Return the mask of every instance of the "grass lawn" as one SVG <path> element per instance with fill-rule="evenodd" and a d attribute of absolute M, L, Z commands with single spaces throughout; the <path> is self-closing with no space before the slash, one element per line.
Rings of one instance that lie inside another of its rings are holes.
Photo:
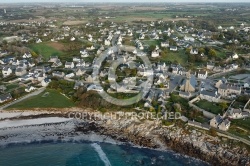
<path fill-rule="evenodd" d="M 244 138 L 250 140 L 250 138 L 247 136 L 250 136 L 250 120 L 249 118 L 247 119 L 239 119 L 231 120 L 231 125 L 229 131 L 231 133 Z"/>
<path fill-rule="evenodd" d="M 44 55 L 42 56 L 47 60 L 48 60 L 50 56 L 60 56 L 64 53 L 62 52 L 59 50 L 58 50 L 55 48 L 49 45 L 49 43 L 39 43 L 35 44 L 32 44 L 29 46 L 32 50 L 38 54 Z"/>
<path fill-rule="evenodd" d="M 7 84 L 6 86 L 7 90 L 6 91 L 10 92 L 10 91 L 19 87 L 19 85 L 15 83 L 11 84 Z"/>
<path fill-rule="evenodd" d="M 200 100 L 199 102 L 195 103 L 195 105 L 202 109 L 203 109 L 209 112 L 213 113 L 217 115 L 217 114 L 221 114 L 222 115 L 223 113 L 222 108 L 216 103 L 212 103 L 205 100 Z"/>
<path fill-rule="evenodd" d="M 55 90 L 47 90 L 42 93 L 38 95 L 34 96 L 31 97 L 13 105 L 7 108 L 8 109 L 20 109 L 39 108 L 63 108 L 74 107 L 75 105 L 73 102 Z M 44 95 L 46 93 L 49 95 Z"/>
<path fill-rule="evenodd" d="M 185 54 L 184 50 L 178 50 L 177 52 L 171 51 L 168 50 L 167 54 L 162 56 L 159 58 L 157 59 L 163 61 L 163 62 L 167 62 L 171 61 L 172 63 L 175 62 L 180 63 L 180 64 L 185 66 L 187 64 L 188 58 L 187 54 Z"/>

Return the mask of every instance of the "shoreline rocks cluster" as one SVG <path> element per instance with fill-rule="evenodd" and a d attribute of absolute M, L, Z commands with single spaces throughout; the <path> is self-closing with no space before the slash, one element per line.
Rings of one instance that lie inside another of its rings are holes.
<path fill-rule="evenodd" d="M 209 135 L 203 130 L 185 126 L 172 125 L 167 127 L 162 125 L 161 121 L 153 120 L 141 120 L 134 118 L 126 118 L 112 119 L 106 116 L 106 119 L 98 119 L 94 120 L 82 119 L 72 119 L 71 123 L 61 126 L 61 130 L 55 131 L 51 129 L 49 132 L 56 134 L 53 138 L 65 137 L 69 134 L 71 138 L 80 138 L 94 133 L 108 139 L 112 139 L 119 142 L 128 143 L 138 146 L 155 149 L 164 150 L 172 150 L 178 153 L 199 159 L 213 165 L 225 165 L 229 166 L 238 165 L 250 165 L 250 153 L 245 149 L 234 145 L 233 139 L 231 144 L 227 143 L 228 138 L 213 137 Z M 48 111 L 42 112 L 38 114 L 15 118 L 9 118 L 13 120 L 38 118 L 47 117 L 68 117 L 68 109 L 63 111 L 56 111 L 52 112 Z M 43 124 L 41 131 L 36 131 L 38 138 L 42 136 L 42 132 L 44 129 L 44 133 L 49 134 L 45 129 L 46 128 Z M 23 134 L 22 131 L 15 130 L 20 134 Z M 34 137 L 34 131 L 29 134 Z"/>
<path fill-rule="evenodd" d="M 121 120 L 93 121 L 85 121 L 81 123 L 76 127 L 76 131 L 81 132 L 88 133 L 89 131 L 93 131 L 98 134 L 107 136 L 115 140 L 123 142 L 129 142 L 136 145 L 149 148 L 165 150 L 172 150 L 178 153 L 186 155 L 200 159 L 212 165 L 225 165 L 229 166 L 240 165 L 250 165 L 250 158 L 247 150 L 242 149 L 238 148 L 231 149 L 230 147 L 224 148 L 220 143 L 220 139 L 215 137 L 215 138 L 205 134 L 200 131 L 195 129 L 191 129 L 191 133 L 185 133 L 183 129 L 175 126 L 171 128 L 162 127 L 161 122 L 152 121 L 146 120 L 148 121 L 141 122 L 137 120 L 127 120 L 119 119 Z"/>

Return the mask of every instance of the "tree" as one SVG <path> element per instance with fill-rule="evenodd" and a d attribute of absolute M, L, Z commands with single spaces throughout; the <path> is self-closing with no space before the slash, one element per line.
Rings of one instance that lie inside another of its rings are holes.
<path fill-rule="evenodd" d="M 226 108 L 227 110 L 228 106 L 225 102 L 221 102 L 223 103 L 219 103 L 219 105 L 222 109 L 222 111 L 225 111 Z"/>
<path fill-rule="evenodd" d="M 39 56 L 33 51 L 31 51 L 31 54 L 33 58 L 37 58 Z"/>
<path fill-rule="evenodd" d="M 208 53 L 208 55 L 212 58 L 216 57 L 216 51 L 214 49 L 210 49 Z"/>
<path fill-rule="evenodd" d="M 186 48 L 185 53 L 185 54 L 189 55 L 191 50 L 190 48 Z"/>
<path fill-rule="evenodd" d="M 151 52 L 155 50 L 156 46 L 154 45 L 150 45 L 149 48 L 150 53 Z"/>
<path fill-rule="evenodd" d="M 188 61 L 192 63 L 193 63 L 197 60 L 196 59 L 195 55 L 189 55 L 188 57 Z"/>
<path fill-rule="evenodd" d="M 198 50 L 200 54 L 205 53 L 205 49 L 203 48 L 199 48 L 199 50 Z"/>

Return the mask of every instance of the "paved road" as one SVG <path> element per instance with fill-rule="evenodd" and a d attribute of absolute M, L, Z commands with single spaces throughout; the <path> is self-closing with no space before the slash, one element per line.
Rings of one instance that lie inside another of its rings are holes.
<path fill-rule="evenodd" d="M 30 97 L 37 95 L 41 93 L 45 90 L 45 87 L 43 87 L 36 90 L 37 91 L 32 92 L 25 96 L 13 101 L 14 102 L 11 102 L 1 107 L 0 106 L 0 110 L 2 110 L 12 105 L 22 101 Z"/>

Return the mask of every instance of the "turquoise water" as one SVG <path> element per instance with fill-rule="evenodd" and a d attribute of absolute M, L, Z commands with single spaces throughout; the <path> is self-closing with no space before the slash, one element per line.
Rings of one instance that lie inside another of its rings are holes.
<path fill-rule="evenodd" d="M 142 148 L 138 148 L 125 145 L 116 145 L 105 143 L 92 143 L 88 142 L 74 143 L 58 143 L 49 142 L 45 143 L 17 144 L 12 144 L 5 147 L 0 147 L 0 166 L 68 166 L 103 166 L 107 165 L 118 166 L 157 165 L 162 166 L 162 165 L 173 166 L 180 166 L 184 165 L 201 166 L 206 164 L 202 162 L 192 158 L 179 155 L 171 151 L 164 152 Z"/>

